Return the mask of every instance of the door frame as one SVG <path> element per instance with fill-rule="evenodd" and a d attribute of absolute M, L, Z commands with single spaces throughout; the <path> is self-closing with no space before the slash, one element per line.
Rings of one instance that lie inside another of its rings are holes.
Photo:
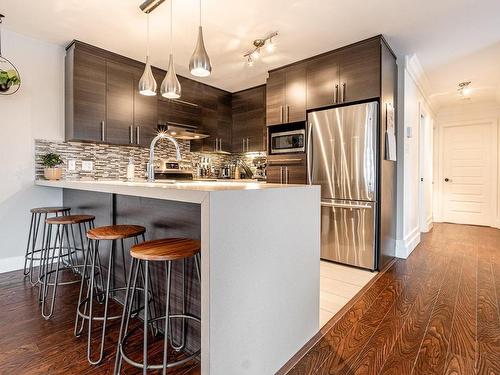
<path fill-rule="evenodd" d="M 488 226 L 500 228 L 498 204 L 499 187 L 498 186 L 498 161 L 499 157 L 498 150 L 498 122 L 496 118 L 482 118 L 484 119 L 448 122 L 440 124 L 438 128 L 439 135 L 438 152 L 438 182 L 437 186 L 438 190 L 438 206 L 439 214 L 438 221 L 445 221 L 444 214 L 444 185 L 443 181 L 444 177 L 444 128 L 475 125 L 489 125 L 492 136 L 490 140 L 491 144 L 492 154 L 495 156 L 492 161 L 490 168 L 490 175 L 492 178 L 492 188 L 490 192 L 490 199 L 492 208 L 492 214 L 489 221 Z"/>
<path fill-rule="evenodd" d="M 418 163 L 418 176 L 419 184 L 418 186 L 419 232 L 428 232 L 432 229 L 433 223 L 432 186 L 431 189 L 430 203 L 426 201 L 426 185 L 429 183 L 433 184 L 433 175 L 432 170 L 434 162 L 434 156 L 432 152 L 426 157 L 425 150 L 430 150 L 432 151 L 433 147 L 426 147 L 426 142 L 429 138 L 429 134 L 432 143 L 433 142 L 432 125 L 432 119 L 428 112 L 425 109 L 422 103 L 419 103 L 418 140 L 419 138 Z M 430 204 L 430 215 L 427 215 L 427 204 Z M 431 181 L 426 181 L 427 177 L 431 179 Z"/>

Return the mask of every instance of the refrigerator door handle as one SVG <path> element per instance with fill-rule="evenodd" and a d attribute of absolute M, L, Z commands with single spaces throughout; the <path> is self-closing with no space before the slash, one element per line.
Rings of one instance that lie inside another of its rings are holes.
<path fill-rule="evenodd" d="M 311 162 L 312 156 L 311 152 L 312 142 L 311 138 L 312 136 L 312 121 L 309 125 L 307 139 L 307 140 L 306 163 L 308 183 L 310 185 L 312 185 L 312 173 L 311 168 L 312 160 Z"/>
<path fill-rule="evenodd" d="M 321 206 L 332 207 L 340 208 L 353 209 L 370 209 L 373 207 L 368 204 L 367 205 L 353 204 L 334 203 L 328 202 L 321 202 Z"/>

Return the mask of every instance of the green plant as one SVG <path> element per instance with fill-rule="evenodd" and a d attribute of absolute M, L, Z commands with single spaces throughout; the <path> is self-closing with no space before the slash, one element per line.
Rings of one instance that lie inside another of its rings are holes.
<path fill-rule="evenodd" d="M 21 82 L 20 78 L 17 73 L 14 69 L 6 70 L 1 70 L 0 68 L 0 90 L 3 91 L 7 91 L 11 86 L 15 85 L 19 85 Z"/>
<path fill-rule="evenodd" d="M 45 167 L 49 168 L 53 168 L 59 165 L 63 164 L 63 162 L 60 156 L 60 155 L 53 153 L 49 153 L 47 154 L 46 154 L 41 157 L 42 165 Z"/>

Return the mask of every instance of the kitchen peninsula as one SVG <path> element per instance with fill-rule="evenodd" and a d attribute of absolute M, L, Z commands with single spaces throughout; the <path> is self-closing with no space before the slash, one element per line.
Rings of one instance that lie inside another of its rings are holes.
<path fill-rule="evenodd" d="M 232 182 L 205 182 L 161 183 L 105 181 L 51 181 L 37 180 L 36 185 L 63 190 L 64 204 L 70 204 L 77 213 L 94 212 L 97 226 L 111 220 L 117 224 L 139 223 L 147 227 L 147 239 L 163 236 L 184 236 L 201 239 L 201 374 L 273 374 L 319 330 L 320 193 L 319 186 Z"/>

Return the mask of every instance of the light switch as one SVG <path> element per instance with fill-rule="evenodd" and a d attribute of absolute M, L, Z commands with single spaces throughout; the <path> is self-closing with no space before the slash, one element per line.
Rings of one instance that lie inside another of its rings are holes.
<path fill-rule="evenodd" d="M 413 136 L 413 128 L 410 126 L 409 125 L 406 129 L 406 134 L 407 138 L 412 138 Z"/>
<path fill-rule="evenodd" d="M 76 169 L 76 161 L 75 159 L 71 159 L 69 160 L 68 161 L 68 171 L 75 171 Z"/>
<path fill-rule="evenodd" d="M 93 169 L 93 162 L 91 161 L 82 161 L 82 171 L 92 171 Z"/>

